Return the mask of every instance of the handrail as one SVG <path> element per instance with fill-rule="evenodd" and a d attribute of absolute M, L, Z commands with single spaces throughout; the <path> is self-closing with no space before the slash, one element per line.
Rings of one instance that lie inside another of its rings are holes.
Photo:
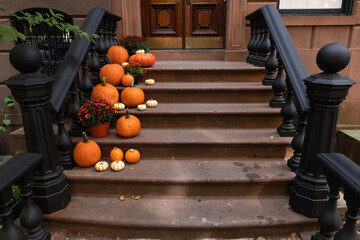
<path fill-rule="evenodd" d="M 262 17 L 270 33 L 270 36 L 276 48 L 278 54 L 281 60 L 283 65 L 286 72 L 287 78 L 290 80 L 289 83 L 293 89 L 298 105 L 300 113 L 309 112 L 309 101 L 306 94 L 306 87 L 303 81 L 303 79 L 309 76 L 309 75 L 301 59 L 289 34 L 285 26 L 277 9 L 270 5 L 266 5 L 261 8 L 246 16 L 246 19 L 249 20 L 257 19 Z"/>
<path fill-rule="evenodd" d="M 58 113 L 65 99 L 67 93 L 71 86 L 73 81 L 84 58 L 88 51 L 91 42 L 84 38 L 76 37 L 65 56 L 56 73 L 54 77 L 54 81 L 52 97 L 51 96 L 50 102 L 55 111 Z M 102 21 L 104 16 L 111 19 L 111 20 L 120 21 L 121 17 L 100 7 L 95 7 L 90 11 L 81 27 L 82 30 L 90 34 L 96 33 L 98 28 Z"/>

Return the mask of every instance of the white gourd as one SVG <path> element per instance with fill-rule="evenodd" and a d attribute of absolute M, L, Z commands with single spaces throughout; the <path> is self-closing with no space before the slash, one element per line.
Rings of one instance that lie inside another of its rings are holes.
<path fill-rule="evenodd" d="M 121 63 L 121 65 L 124 69 L 128 64 L 128 62 L 125 62 Z"/>
<path fill-rule="evenodd" d="M 116 103 L 112 106 L 116 109 L 114 110 L 120 111 L 125 109 L 125 105 L 124 104 L 119 102 L 120 103 Z"/>
<path fill-rule="evenodd" d="M 144 111 L 146 109 L 146 105 L 144 104 L 139 104 L 137 107 L 138 110 L 140 111 Z"/>
<path fill-rule="evenodd" d="M 146 106 L 152 108 L 157 106 L 158 104 L 159 103 L 155 100 L 151 99 L 152 100 L 148 100 L 146 103 Z"/>
<path fill-rule="evenodd" d="M 95 168 L 95 170 L 100 172 L 104 171 L 108 169 L 109 165 L 106 161 L 98 161 L 100 162 L 96 163 Z"/>
<path fill-rule="evenodd" d="M 126 164 L 122 161 L 115 161 L 111 163 L 111 169 L 114 171 L 119 171 L 124 169 L 125 165 Z"/>
<path fill-rule="evenodd" d="M 153 79 L 146 79 L 145 82 L 146 85 L 154 85 L 155 84 L 155 80 Z"/>
<path fill-rule="evenodd" d="M 137 49 L 136 54 L 145 54 L 145 50 L 138 50 Z"/>

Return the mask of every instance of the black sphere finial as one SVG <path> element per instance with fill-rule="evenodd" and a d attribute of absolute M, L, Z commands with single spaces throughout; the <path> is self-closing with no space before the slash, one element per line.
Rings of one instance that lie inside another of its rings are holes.
<path fill-rule="evenodd" d="M 323 71 L 327 73 L 335 73 L 340 71 L 344 69 L 348 64 L 350 60 L 350 51 L 343 45 L 339 43 L 332 43 L 326 45 L 320 49 L 318 53 L 316 58 L 316 62 L 319 68 Z"/>
<path fill-rule="evenodd" d="M 11 63 L 13 67 L 22 73 L 33 73 L 37 71 L 40 67 L 42 63 L 41 55 L 40 54 L 38 50 L 38 49 L 33 46 L 25 44 L 19 44 L 14 47 L 10 52 L 9 58 Z"/>

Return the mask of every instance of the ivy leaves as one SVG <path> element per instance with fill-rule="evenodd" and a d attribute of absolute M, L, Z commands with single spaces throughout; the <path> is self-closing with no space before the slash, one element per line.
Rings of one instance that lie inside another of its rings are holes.
<path fill-rule="evenodd" d="M 35 14 L 31 14 L 26 12 L 20 11 L 20 14 L 16 14 L 8 12 L 5 8 L 0 8 L 0 12 L 1 11 L 19 20 L 24 20 L 29 23 L 30 31 L 32 31 L 32 28 L 36 25 L 44 23 L 51 27 L 55 27 L 61 31 L 65 33 L 73 32 L 76 36 L 83 37 L 90 41 L 94 42 L 99 36 L 96 34 L 89 34 L 81 30 L 79 26 L 73 25 L 69 23 L 64 22 L 64 17 L 61 13 L 56 13 L 51 9 L 45 13 L 35 12 Z M 25 36 L 21 33 L 17 31 L 14 27 L 5 25 L 0 23 L 0 44 L 4 44 L 5 38 L 7 38 L 11 41 L 15 41 L 19 38 L 25 41 Z"/>
<path fill-rule="evenodd" d="M 0 126 L 0 131 L 6 132 L 6 130 L 4 126 L 1 125 L 9 126 L 11 122 L 10 118 L 9 120 L 8 118 L 9 114 L 5 114 L 3 115 L 4 117 Z M 15 104 L 12 96 L 8 96 L 4 98 L 5 107 L 13 107 Z M 4 111 L 4 109 L 2 108 L 0 108 L 0 112 L 3 113 Z"/>

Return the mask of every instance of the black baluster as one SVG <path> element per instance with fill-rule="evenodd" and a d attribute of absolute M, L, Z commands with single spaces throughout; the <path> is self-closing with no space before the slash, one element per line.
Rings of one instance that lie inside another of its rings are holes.
<path fill-rule="evenodd" d="M 255 27 L 254 34 L 254 41 L 252 45 L 252 51 L 253 55 L 251 59 L 251 64 L 257 65 L 258 52 L 258 48 L 257 47 L 260 40 L 261 34 L 260 36 L 260 31 L 259 20 L 257 19 L 255 20 L 254 21 L 254 29 Z"/>
<path fill-rule="evenodd" d="M 277 75 L 273 83 L 272 88 L 274 92 L 274 97 L 270 100 L 269 105 L 273 108 L 282 108 L 285 103 L 285 100 L 283 94 L 286 87 L 286 83 L 284 78 L 283 77 L 283 66 L 280 58 L 278 58 L 278 70 Z"/>
<path fill-rule="evenodd" d="M 286 81 L 287 83 L 287 97 L 286 102 L 283 106 L 281 110 L 281 115 L 283 118 L 283 122 L 277 129 L 278 134 L 283 137 L 288 137 L 295 136 L 296 131 L 294 123 L 294 118 L 296 117 L 297 111 L 294 102 L 294 94 L 291 85 L 288 83 L 291 81 Z"/>
<path fill-rule="evenodd" d="M 299 115 L 297 126 L 297 132 L 291 143 L 292 149 L 293 147 L 294 152 L 293 156 L 287 161 L 287 165 L 291 170 L 291 171 L 295 172 L 298 167 L 300 163 L 301 155 L 303 147 L 307 122 L 308 114 L 307 112 L 303 112 L 305 113 Z"/>
<path fill-rule="evenodd" d="M 12 190 L 10 186 L 0 193 L 0 217 L 2 224 L 2 228 L 0 232 L 0 239 L 13 240 L 24 240 L 26 239 L 24 234 L 22 230 L 13 223 L 12 214 L 12 210 L 10 207 L 10 200 L 12 196 Z"/>
<path fill-rule="evenodd" d="M 104 44 L 106 48 L 107 49 L 111 47 L 112 45 L 111 46 L 110 33 L 110 19 L 106 18 L 104 18 L 102 22 L 103 22 L 103 30 L 104 40 Z"/>
<path fill-rule="evenodd" d="M 250 28 L 251 32 L 250 33 L 251 35 L 250 40 L 247 46 L 247 48 L 249 52 L 249 54 L 247 58 L 246 57 L 246 62 L 248 63 L 252 63 L 253 57 L 254 59 L 253 47 L 255 40 L 255 34 L 256 30 L 255 27 L 254 20 L 251 20 L 250 23 Z"/>
<path fill-rule="evenodd" d="M 345 212 L 345 217 L 346 221 L 342 229 L 335 234 L 334 240 L 360 240 L 360 236 L 357 232 L 356 225 L 358 219 L 359 221 L 360 217 L 359 215 L 360 207 L 360 202 L 358 197 L 357 199 L 353 192 L 345 188 L 344 197 L 348 209 L 346 213 Z"/>
<path fill-rule="evenodd" d="M 84 101 L 82 103 L 90 99 L 92 90 L 93 90 L 93 84 L 88 75 L 88 68 L 87 55 L 86 55 L 83 61 L 81 66 L 82 74 L 81 80 L 79 86 L 79 88 L 83 94 L 83 99 Z"/>
<path fill-rule="evenodd" d="M 332 176 L 328 174 L 327 179 L 330 190 L 328 194 L 329 199 L 324 209 L 320 213 L 318 217 L 318 221 L 320 226 L 320 231 L 314 235 L 312 235 L 311 240 L 332 240 L 336 232 L 341 228 L 342 222 L 340 215 L 337 208 L 337 201 L 340 197 L 339 194 L 341 186 L 337 180 Z"/>
<path fill-rule="evenodd" d="M 55 121 L 58 127 L 58 132 L 56 141 L 57 143 L 57 150 L 58 148 L 60 154 L 59 157 L 59 161 L 61 165 L 62 165 L 64 169 L 72 169 L 75 165 L 71 151 L 72 147 L 72 141 L 70 137 L 67 133 L 64 126 L 65 112 L 66 108 L 65 104 L 63 104 L 60 110 L 56 115 L 56 117 Z"/>
<path fill-rule="evenodd" d="M 88 65 L 89 71 L 90 69 L 91 76 L 90 78 L 93 85 L 94 86 L 95 86 L 100 83 L 99 75 L 100 69 L 100 64 L 95 52 L 95 48 L 96 48 L 94 43 L 92 43 L 90 47 L 90 56 Z"/>
<path fill-rule="evenodd" d="M 71 101 L 68 110 L 68 114 L 72 120 L 72 124 L 70 128 L 69 135 L 72 136 L 81 136 L 83 131 L 84 131 L 84 128 L 78 121 L 77 113 L 80 107 L 80 105 L 78 95 L 78 86 L 77 88 L 78 82 L 78 75 L 77 75 L 74 80 L 72 85 L 70 89 Z"/>
<path fill-rule="evenodd" d="M 24 176 L 20 183 L 19 187 L 21 188 L 22 193 L 21 195 L 24 200 L 24 206 L 20 218 L 20 222 L 22 227 L 26 229 L 27 233 L 27 239 L 40 240 L 50 240 L 51 238 L 50 234 L 41 227 L 41 223 L 43 218 L 42 212 L 38 206 L 34 202 L 32 196 L 32 190 L 31 186 L 32 176 L 31 171 L 24 174 Z"/>
<path fill-rule="evenodd" d="M 255 50 L 255 58 L 254 65 L 259 66 L 265 66 L 263 65 L 262 64 L 262 43 L 264 39 L 265 35 L 265 27 L 263 21 L 263 19 L 259 19 L 258 28 L 259 26 L 259 38 L 257 42 L 256 41 Z"/>
<path fill-rule="evenodd" d="M 100 64 L 100 68 L 106 64 L 107 64 L 106 56 L 107 48 L 104 42 L 104 36 L 103 23 L 100 24 L 100 25 L 97 33 L 99 37 L 96 42 L 95 47 L 95 51 L 98 55 L 98 59 Z"/>
<path fill-rule="evenodd" d="M 112 22 L 111 31 L 111 35 L 112 45 L 119 45 L 119 41 L 118 43 L 116 36 L 117 30 L 117 21 L 113 20 L 110 22 Z"/>
<path fill-rule="evenodd" d="M 266 30 L 267 31 L 266 35 L 267 35 L 263 48 L 265 49 L 264 52 L 268 52 L 269 49 L 270 53 L 270 54 L 266 61 L 265 66 L 265 67 L 267 74 L 262 81 L 262 85 L 273 85 L 275 78 L 275 72 L 278 67 L 278 64 L 275 53 L 275 47 L 272 41 L 270 46 L 269 36 L 269 32 L 270 31 Z M 269 42 L 269 46 L 268 44 Z"/>
<path fill-rule="evenodd" d="M 271 45 L 269 35 L 270 37 L 269 31 L 265 24 L 263 24 L 263 39 L 260 46 L 260 50 L 259 65 L 261 66 L 265 66 L 269 58 L 269 54 Z M 274 59 L 275 57 L 275 51 L 273 57 Z M 276 67 L 275 67 L 273 71 L 277 70 L 276 69 Z M 274 80 L 275 77 L 274 76 L 272 80 Z M 270 85 L 273 83 L 271 81 L 271 84 L 267 84 Z M 275 58 L 275 61 L 277 64 L 276 60 Z"/>

